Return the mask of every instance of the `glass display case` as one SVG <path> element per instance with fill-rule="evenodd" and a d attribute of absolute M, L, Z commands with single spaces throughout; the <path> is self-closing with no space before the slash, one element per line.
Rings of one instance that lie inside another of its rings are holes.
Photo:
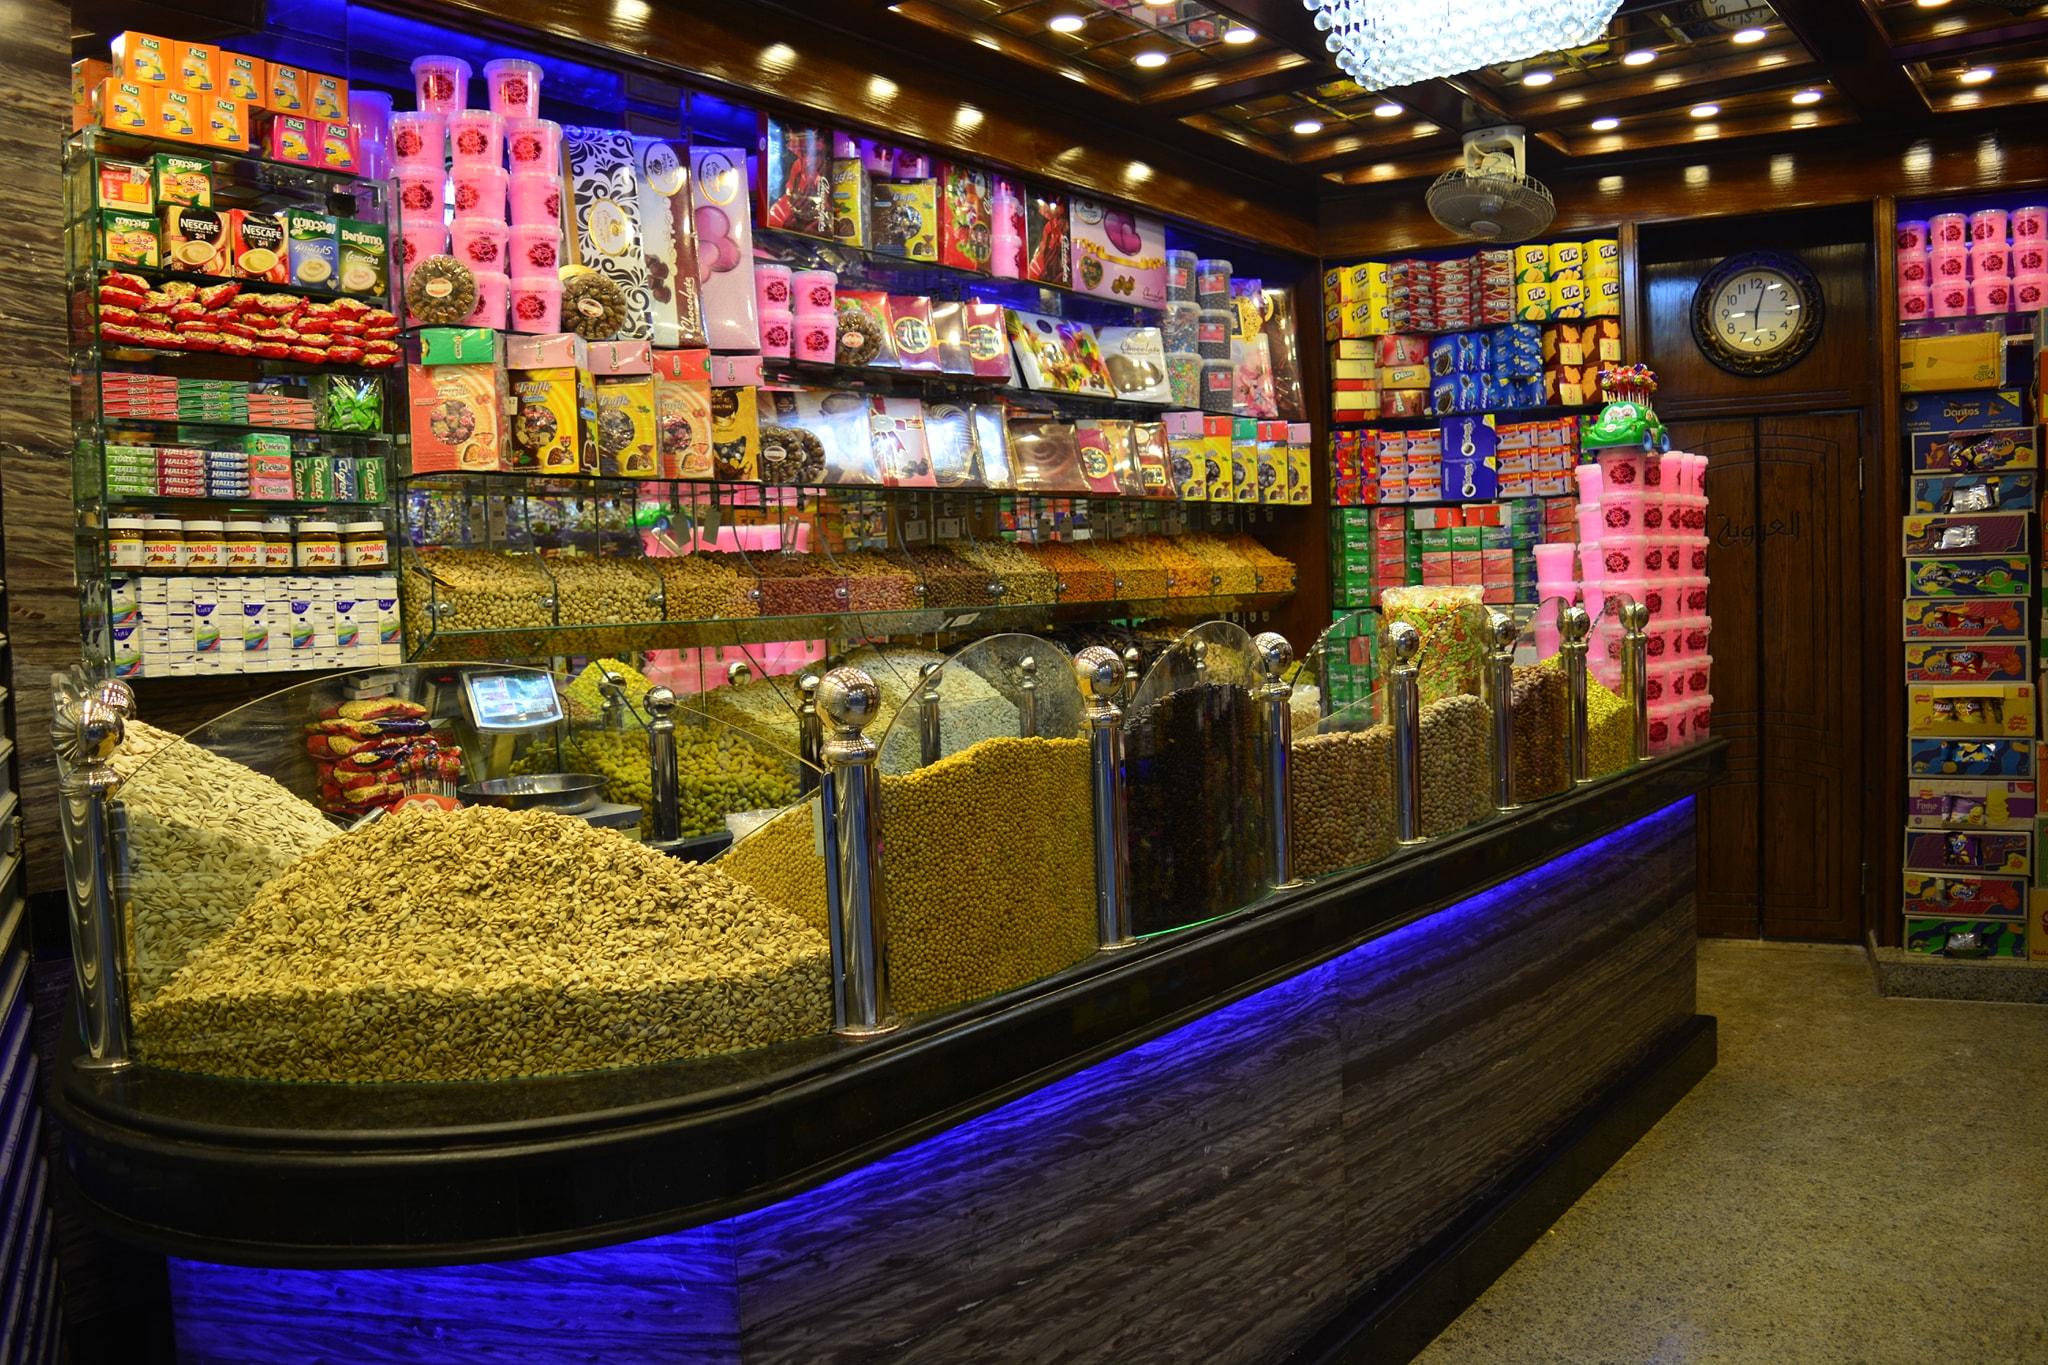
<path fill-rule="evenodd" d="M 1291 752 L 1290 840 L 1294 874 L 1307 879 L 1373 863 L 1391 854 L 1396 846 L 1392 728 L 1386 714 L 1384 692 L 1374 688 L 1360 700 L 1331 709 L 1328 714 L 1304 719 L 1297 708 Z M 1377 611 L 1355 611 L 1334 625 L 1324 641 L 1373 640 L 1382 630 Z"/>
<path fill-rule="evenodd" d="M 1382 595 L 1383 627 L 1403 621 L 1417 630 L 1422 644 L 1414 659 L 1419 710 L 1420 833 L 1426 838 L 1447 835 L 1494 814 L 1491 787 L 1492 712 L 1484 695 L 1489 644 L 1488 618 L 1477 587 L 1412 587 L 1387 589 Z M 1392 658 L 1382 630 L 1381 658 Z"/>
<path fill-rule="evenodd" d="M 1138 933 L 1150 934 L 1205 921 L 1249 905 L 1265 893 L 1267 873 L 1260 705 L 1255 694 L 1261 680 L 1257 651 L 1245 630 L 1229 622 L 1208 622 L 1184 634 L 1144 675 L 1126 713 L 1125 728 L 1131 908 Z"/>
<path fill-rule="evenodd" d="M 1510 674 L 1508 703 L 1512 717 L 1512 803 L 1522 804 L 1567 791 L 1573 784 L 1569 758 L 1570 731 L 1572 723 L 1570 690 L 1562 644 L 1562 614 L 1574 604 L 1564 597 L 1550 597 L 1515 610 L 1519 635 Z"/>

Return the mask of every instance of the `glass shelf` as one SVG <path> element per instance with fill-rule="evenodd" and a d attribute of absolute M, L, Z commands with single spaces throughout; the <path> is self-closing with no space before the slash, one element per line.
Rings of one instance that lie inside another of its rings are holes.
<path fill-rule="evenodd" d="M 928 293 L 937 298 L 965 298 L 969 289 L 980 289 L 985 295 L 1002 292 L 1040 292 L 1049 302 L 1073 300 L 1132 318 L 1135 325 L 1155 325 L 1164 311 L 1049 283 L 993 275 L 866 249 L 837 241 L 756 225 L 753 230 L 755 243 L 768 251 L 781 253 L 779 259 L 806 258 L 828 268 L 845 277 L 896 293 Z M 1060 307 L 1043 307 L 1034 311 L 1062 312 Z"/>
<path fill-rule="evenodd" d="M 65 143 L 66 164 L 80 156 L 142 161 L 159 154 L 209 160 L 216 176 L 227 179 L 230 189 L 248 187 L 272 194 L 347 192 L 382 197 L 385 183 L 369 179 L 354 171 L 339 171 L 274 161 L 249 153 L 92 126 L 72 133 Z M 230 196 L 230 205 L 240 202 Z"/>
<path fill-rule="evenodd" d="M 313 428 L 186 419 L 103 417 L 97 422 L 83 424 L 75 429 L 82 438 L 120 444 L 110 433 L 131 430 L 167 439 L 148 443 L 184 445 L 200 444 L 213 439 L 251 434 L 282 435 L 297 441 L 301 439 L 369 444 L 388 448 L 400 439 L 390 433 L 330 431 Z M 389 450 L 381 449 L 373 453 L 386 454 Z"/>
<path fill-rule="evenodd" d="M 1386 417 L 1330 423 L 1334 429 L 1353 429 L 1401 427 L 1435 427 L 1443 421 L 1458 417 L 1492 417 L 1517 422 L 1597 415 L 1604 404 L 1593 403 L 1578 405 L 1550 405 L 1521 408 L 1497 407 L 1481 411 L 1396 417 Z"/>

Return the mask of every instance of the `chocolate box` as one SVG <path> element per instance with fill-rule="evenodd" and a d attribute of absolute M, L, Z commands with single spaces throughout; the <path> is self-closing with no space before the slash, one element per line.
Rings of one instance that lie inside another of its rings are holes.
<path fill-rule="evenodd" d="M 1166 301 L 1164 227 L 1159 219 L 1077 196 L 1072 201 L 1071 255 L 1072 259 L 1071 287 L 1086 293 L 1150 308 L 1164 308 Z"/>
<path fill-rule="evenodd" d="M 991 264 L 993 190 L 988 171 L 948 162 L 942 166 L 939 183 L 939 225 L 938 258 L 940 263 L 953 268 L 988 273 Z"/>
<path fill-rule="evenodd" d="M 2031 833 L 2010 831 L 1930 830 L 1907 830 L 1904 841 L 1904 867 L 1910 871 L 1965 874 L 1978 873 L 2025 876 L 2031 875 Z"/>
<path fill-rule="evenodd" d="M 760 181 L 757 191 L 761 223 L 765 228 L 827 238 L 834 237 L 834 214 L 832 202 L 831 134 L 824 129 L 797 124 L 775 116 L 762 116 L 762 151 L 758 161 Z"/>
<path fill-rule="evenodd" d="M 1915 558 L 1907 561 L 1907 596 L 1923 598 L 1964 598 L 2025 596 L 2031 593 L 2030 561 L 2025 555 L 1946 558 Z"/>
<path fill-rule="evenodd" d="M 1908 557 L 1938 554 L 1984 554 L 2003 555 L 2024 553 L 2027 549 L 2029 516 L 2024 512 L 1947 515 L 1922 515 L 1903 518 L 1903 554 Z"/>
<path fill-rule="evenodd" d="M 1026 194 L 1026 279 L 1062 287 L 1072 286 L 1073 278 L 1070 244 L 1071 218 L 1069 201 L 1063 193 L 1034 188 Z"/>
<path fill-rule="evenodd" d="M 711 439 L 711 393 L 708 352 L 700 350 L 661 350 L 652 354 L 658 446 L 662 461 L 662 477 L 684 479 L 711 479 L 719 476 L 714 464 Z M 736 473 L 734 477 L 755 477 Z"/>
<path fill-rule="evenodd" d="M 502 417 L 508 406 L 506 372 L 495 363 L 408 366 L 408 386 L 411 414 L 411 449 L 413 473 L 452 471 L 494 471 L 505 467 L 510 454 Z"/>
<path fill-rule="evenodd" d="M 2038 811 L 2036 785 L 2031 781 L 1995 781 L 1964 779 L 1922 778 L 1909 782 L 1907 794 L 1907 824 L 1914 829 L 1993 829 L 2032 830 Z"/>
<path fill-rule="evenodd" d="M 660 475 L 661 463 L 656 425 L 655 386 L 652 374 L 595 376 L 597 419 L 596 428 L 600 475 L 606 477 L 650 478 Z"/>
<path fill-rule="evenodd" d="M 938 205 L 937 182 L 928 179 L 913 181 L 876 181 L 870 189 L 870 230 L 873 240 L 871 249 L 882 254 L 936 263 L 939 257 L 937 229 Z"/>
<path fill-rule="evenodd" d="M 2027 636 L 2029 604 L 2025 599 L 1960 598 L 1956 599 L 1907 599 L 1903 605 L 1905 626 L 1904 638 L 1908 640 L 2024 640 Z"/>

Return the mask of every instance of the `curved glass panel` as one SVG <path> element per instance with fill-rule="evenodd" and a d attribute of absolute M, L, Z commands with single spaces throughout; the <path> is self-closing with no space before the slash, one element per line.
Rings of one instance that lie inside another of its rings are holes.
<path fill-rule="evenodd" d="M 1621 613 L 1634 602 L 1627 593 L 1607 593 L 1589 634 L 1588 721 L 1588 775 L 1595 778 L 1620 771 L 1634 764 L 1636 708 L 1624 685 L 1625 628 Z M 1660 695 L 1674 708 L 1664 716 L 1668 726 L 1672 720 L 1687 721 L 1700 698 L 1690 692 L 1691 673 L 1676 655 L 1687 647 L 1687 635 L 1680 626 L 1662 627 L 1653 623 L 1648 627 L 1649 681 L 1646 691 L 1651 699 L 1653 739 Z M 1703 669 L 1699 689 L 1704 693 Z"/>
<path fill-rule="evenodd" d="M 1298 712 L 1291 753 L 1290 842 L 1295 875 L 1309 878 L 1375 862 L 1395 850 L 1392 732 L 1384 713 L 1384 695 L 1372 690 L 1362 699 L 1312 719 L 1304 729 Z M 1324 648 L 1348 655 L 1353 644 L 1371 642 L 1379 630 L 1378 613 L 1366 609 L 1343 618 L 1323 639 Z"/>
<path fill-rule="evenodd" d="M 465 694 L 465 669 L 413 666 L 312 679 L 224 715 L 181 740 L 137 722 L 117 763 L 131 893 L 129 971 L 136 1056 L 148 1065 L 260 1079 L 345 1082 L 462 1080 L 636 1065 L 784 1041 L 830 1027 L 829 958 L 824 935 L 788 913 L 601 826 L 614 820 L 630 834 L 636 814 L 597 803 L 583 812 L 463 806 L 457 793 L 483 776 L 560 773 L 579 756 L 578 741 L 553 734 L 554 683 L 544 671 L 493 664 L 476 671 L 484 706 L 520 729 L 481 729 Z M 707 740 L 754 761 L 761 751 L 743 736 Z M 699 788 L 727 794 L 730 774 L 699 773 Z"/>
<path fill-rule="evenodd" d="M 1207 920 L 1251 904 L 1265 892 L 1264 774 L 1259 749 L 1262 726 L 1254 689 L 1259 675 L 1251 636 L 1232 622 L 1208 622 L 1185 633 L 1145 675 L 1126 714 L 1125 739 L 1131 899 L 1137 932 L 1153 933 Z"/>
<path fill-rule="evenodd" d="M 1511 799 L 1518 804 L 1556 795 L 1572 786 L 1568 749 L 1571 720 L 1570 689 L 1564 659 L 1561 654 L 1560 616 L 1572 603 L 1560 595 L 1515 609 L 1520 628 L 1508 702 L 1512 714 L 1514 779 Z"/>
<path fill-rule="evenodd" d="M 1420 831 L 1426 838 L 1452 833 L 1493 814 L 1491 790 L 1491 709 L 1483 695 L 1487 614 L 1478 602 L 1479 588 L 1412 588 L 1385 589 L 1382 610 L 1386 626 L 1403 621 L 1416 627 L 1423 641 L 1418 655 Z M 1393 658 L 1382 639 L 1382 659 Z"/>

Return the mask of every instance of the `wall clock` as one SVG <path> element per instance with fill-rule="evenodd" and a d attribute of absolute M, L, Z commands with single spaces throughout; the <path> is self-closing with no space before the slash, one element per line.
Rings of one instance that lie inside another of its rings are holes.
<path fill-rule="evenodd" d="M 1690 325 L 1697 348 L 1716 366 L 1736 375 L 1759 377 L 1784 371 L 1802 359 L 1818 340 L 1825 317 L 1825 301 L 1817 279 L 1800 261 L 1781 252 L 1759 251 L 1727 257 L 1710 269 L 1694 291 Z"/>

